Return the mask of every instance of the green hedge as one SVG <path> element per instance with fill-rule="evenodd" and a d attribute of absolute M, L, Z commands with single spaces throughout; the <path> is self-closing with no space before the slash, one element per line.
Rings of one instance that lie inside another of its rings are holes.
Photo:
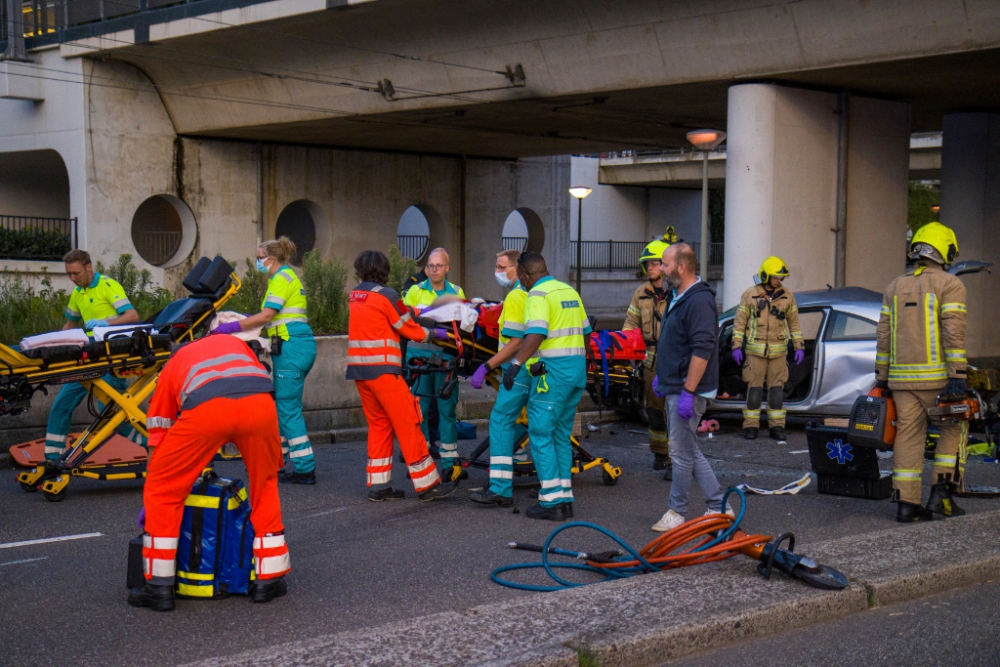
<path fill-rule="evenodd" d="M 0 257 L 4 258 L 25 259 L 48 259 L 59 260 L 72 249 L 71 236 L 60 230 L 53 229 L 47 230 L 35 227 L 28 227 L 23 229 L 0 229 Z"/>

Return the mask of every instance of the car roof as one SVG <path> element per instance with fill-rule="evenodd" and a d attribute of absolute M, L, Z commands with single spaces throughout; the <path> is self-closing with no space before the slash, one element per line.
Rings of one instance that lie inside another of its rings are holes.
<path fill-rule="evenodd" d="M 845 288 L 827 289 L 795 292 L 795 299 L 799 308 L 806 308 L 829 307 L 842 311 L 858 315 L 877 322 L 880 315 L 882 300 L 882 295 L 875 291 L 859 287 L 843 287 Z M 731 315 L 730 311 L 726 311 L 721 317 Z M 730 310 L 735 312 L 735 308 Z"/>

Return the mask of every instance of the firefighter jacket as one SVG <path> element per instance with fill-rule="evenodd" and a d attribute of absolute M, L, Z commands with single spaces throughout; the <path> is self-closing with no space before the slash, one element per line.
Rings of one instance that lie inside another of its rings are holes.
<path fill-rule="evenodd" d="M 394 289 L 372 282 L 362 282 L 349 295 L 349 320 L 347 369 L 346 378 L 350 380 L 372 380 L 386 374 L 402 375 L 402 356 L 400 336 L 416 342 L 425 342 L 431 338 L 432 332 L 413 321 L 411 312 Z"/>
<path fill-rule="evenodd" d="M 659 338 L 660 323 L 669 301 L 670 290 L 663 289 L 658 297 L 651 281 L 647 281 L 634 292 L 628 309 L 623 330 L 641 329 L 643 339 L 646 343 L 648 349 L 651 343 L 654 347 Z"/>
<path fill-rule="evenodd" d="M 158 446 L 181 412 L 198 406 L 214 398 L 239 398 L 257 394 L 274 393 L 274 388 L 270 374 L 245 342 L 232 335 L 214 335 L 201 338 L 178 349 L 161 371 L 147 414 L 146 424 L 149 434 L 149 448 Z"/>
<path fill-rule="evenodd" d="M 778 358 L 787 356 L 787 345 L 790 340 L 796 350 L 803 349 L 803 337 L 798 317 L 798 309 L 792 292 L 782 286 L 770 293 L 761 285 L 754 285 L 745 291 L 737 311 L 733 331 L 733 349 L 743 346 L 747 355 L 768 358 Z"/>
<path fill-rule="evenodd" d="M 887 288 L 884 294 L 877 334 L 876 380 L 889 382 L 890 388 L 904 390 L 932 390 L 944 388 L 949 378 L 965 378 L 967 366 L 965 345 L 966 327 L 966 288 L 959 278 L 945 271 L 935 262 L 918 263 L 915 269 L 895 279 Z"/>

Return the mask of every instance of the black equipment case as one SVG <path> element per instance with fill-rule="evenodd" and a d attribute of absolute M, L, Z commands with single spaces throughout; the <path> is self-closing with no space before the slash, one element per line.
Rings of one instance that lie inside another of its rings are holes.
<path fill-rule="evenodd" d="M 853 446 L 848 441 L 848 428 L 828 426 L 811 421 L 806 428 L 807 441 L 813 470 L 817 476 L 819 493 L 879 500 L 889 498 L 892 493 L 891 473 L 880 473 L 876 451 L 873 447 Z"/>

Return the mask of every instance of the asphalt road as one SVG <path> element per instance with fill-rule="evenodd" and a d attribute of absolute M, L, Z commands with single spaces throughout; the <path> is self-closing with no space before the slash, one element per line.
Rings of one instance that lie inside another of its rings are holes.
<path fill-rule="evenodd" d="M 993 581 L 975 586 L 854 615 L 847 618 L 774 635 L 666 664 L 661 667 L 716 667 L 726 665 L 800 667 L 939 667 L 996 667 L 1000 662 L 1000 606 L 996 603 L 1000 592 L 1000 582 Z"/>
<path fill-rule="evenodd" d="M 469 489 L 486 483 L 486 471 L 475 470 L 451 501 L 418 503 L 399 463 L 395 467 L 396 482 L 409 495 L 404 502 L 372 503 L 366 501 L 363 442 L 317 446 L 318 484 L 314 487 L 282 486 L 282 501 L 293 570 L 289 577 L 289 595 L 268 605 L 253 605 L 241 597 L 209 601 L 180 601 L 172 614 L 158 614 L 126 605 L 125 572 L 128 540 L 139 533 L 134 521 L 141 504 L 140 484 L 133 482 L 104 483 L 74 478 L 65 502 L 54 504 L 20 490 L 9 470 L 0 479 L 0 665 L 174 665 L 446 610 L 456 610 L 530 594 L 493 585 L 488 576 L 493 567 L 535 558 L 504 547 L 511 540 L 541 543 L 555 526 L 525 518 L 523 509 L 534 502 L 526 494 L 531 482 L 519 486 L 514 498 L 522 513 L 476 506 L 467 500 Z M 583 442 L 593 454 L 606 456 L 626 471 L 615 487 L 604 486 L 599 472 L 588 472 L 574 480 L 576 518 L 603 524 L 634 545 L 645 545 L 655 535 L 648 528 L 665 512 L 670 485 L 649 468 L 651 460 L 642 426 L 622 423 L 605 424 Z M 796 496 L 750 496 L 745 528 L 757 533 L 795 532 L 801 552 L 820 540 L 894 527 L 895 506 L 890 503 L 819 495 L 812 484 Z M 743 482 L 773 489 L 801 476 L 810 467 L 806 448 L 804 432 L 794 429 L 786 446 L 764 439 L 748 444 L 729 426 L 729 431 L 702 443 L 725 486 Z M 1000 485 L 1000 466 L 973 461 L 968 470 L 969 483 Z M 591 536 L 569 536 L 562 546 L 598 551 L 611 546 Z M 13 547 L 9 543 L 96 532 L 102 535 L 79 540 Z M 1000 508 L 1000 500 L 962 500 L 969 512 Z M 218 464 L 220 475 L 239 476 L 246 474 L 240 462 Z M 702 503 L 692 502 L 691 517 L 705 512 Z M 459 443 L 464 454 L 472 450 L 473 441 Z"/>

